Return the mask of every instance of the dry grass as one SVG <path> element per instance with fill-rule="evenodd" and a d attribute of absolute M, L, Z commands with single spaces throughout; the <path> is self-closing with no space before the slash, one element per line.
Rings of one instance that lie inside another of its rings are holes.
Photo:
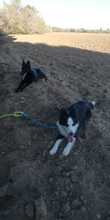
<path fill-rule="evenodd" d="M 49 130 L 32 127 L 22 121 L 9 119 L 0 121 L 0 220 L 8 219 L 25 220 L 29 219 L 38 220 L 96 220 L 108 220 L 110 217 L 110 130 L 110 40 L 110 34 L 80 34 L 58 33 L 52 33 L 41 35 L 15 35 L 5 39 L 2 38 L 2 43 L 0 46 L 0 113 L 11 112 L 21 110 L 39 117 L 46 121 L 57 121 L 58 114 L 57 107 L 65 107 L 79 99 L 83 98 L 100 102 L 93 114 L 93 118 L 89 126 L 86 141 L 80 140 L 70 154 L 66 159 L 61 157 L 61 150 L 56 156 L 51 158 L 48 152 L 56 137 L 56 131 Z M 47 74 L 48 82 L 39 81 L 38 83 L 34 83 L 23 91 L 23 93 L 15 94 L 14 90 L 18 84 L 20 79 L 19 73 L 21 66 L 22 58 L 31 60 L 32 64 L 38 66 L 42 67 Z"/>
<path fill-rule="evenodd" d="M 52 46 L 65 46 L 78 48 L 90 50 L 94 51 L 105 52 L 109 53 L 110 51 L 110 34 L 106 34 L 102 33 L 103 34 L 97 33 L 98 34 L 94 33 L 48 33 L 50 34 L 38 35 L 14 35 L 15 38 L 16 36 L 16 42 L 22 42 L 39 43 L 43 43 Z"/>

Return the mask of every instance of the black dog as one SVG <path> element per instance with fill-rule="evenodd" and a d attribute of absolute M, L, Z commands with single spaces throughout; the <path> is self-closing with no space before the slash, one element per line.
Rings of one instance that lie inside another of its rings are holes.
<path fill-rule="evenodd" d="M 30 61 L 27 61 L 27 63 L 25 63 L 24 59 L 22 63 L 21 74 L 20 72 L 22 79 L 18 87 L 15 91 L 16 92 L 22 92 L 24 89 L 25 88 L 33 82 L 36 81 L 40 80 L 38 79 L 42 79 L 44 78 L 47 82 L 47 78 L 46 75 L 40 70 L 42 69 L 36 68 L 31 68 L 31 64 Z"/>
<path fill-rule="evenodd" d="M 58 129 L 60 133 L 60 135 L 58 136 L 56 141 L 54 145 L 50 151 L 50 154 L 53 155 L 56 153 L 61 143 L 66 136 L 67 141 L 67 145 L 65 147 L 63 151 L 63 155 L 66 156 L 69 154 L 76 141 L 76 139 L 80 136 L 84 138 L 85 136 L 86 127 L 92 115 L 92 110 L 94 107 L 96 102 L 80 101 L 71 106 L 67 109 L 62 109 L 60 112 L 59 120 L 57 123 Z"/>

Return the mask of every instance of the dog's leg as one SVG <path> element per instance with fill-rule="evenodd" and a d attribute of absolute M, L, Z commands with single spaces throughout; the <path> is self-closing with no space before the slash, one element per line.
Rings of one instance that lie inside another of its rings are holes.
<path fill-rule="evenodd" d="M 60 145 L 64 138 L 62 135 L 59 135 L 55 143 L 50 151 L 49 150 L 50 155 L 52 155 L 56 154 L 57 151 Z"/>
<path fill-rule="evenodd" d="M 79 136 L 83 139 L 87 138 L 86 137 L 86 124 L 84 122 L 84 125 L 80 127 L 79 132 Z M 78 137 L 78 134 L 77 135 Z"/>
<path fill-rule="evenodd" d="M 22 91 L 28 86 L 32 83 L 32 81 L 28 81 L 26 82 L 21 86 L 20 91 Z"/>
<path fill-rule="evenodd" d="M 79 136 L 84 139 L 86 138 L 86 132 L 88 124 L 91 118 L 91 113 L 89 113 L 89 116 L 88 114 L 85 120 L 81 122 L 79 129 Z M 78 134 L 77 133 L 77 135 L 78 135 Z"/>
<path fill-rule="evenodd" d="M 22 90 L 22 88 L 24 85 L 25 84 L 24 81 L 21 81 L 18 87 L 17 88 L 16 90 L 15 88 L 15 92 L 23 91 Z"/>
<path fill-rule="evenodd" d="M 68 156 L 70 152 L 76 141 L 76 139 L 75 137 L 73 141 L 68 143 L 64 149 L 63 152 L 63 156 Z"/>
<path fill-rule="evenodd" d="M 46 82 L 48 80 L 46 75 L 44 73 L 43 77 L 45 80 Z"/>
<path fill-rule="evenodd" d="M 46 75 L 42 73 L 39 77 L 39 79 L 45 79 L 46 82 L 48 80 Z"/>
<path fill-rule="evenodd" d="M 24 78 L 23 82 L 22 80 L 20 84 L 18 87 L 15 91 L 16 92 L 20 92 L 18 91 L 22 92 L 24 89 L 25 88 L 32 83 L 32 80 L 28 80 L 27 82 Z"/>

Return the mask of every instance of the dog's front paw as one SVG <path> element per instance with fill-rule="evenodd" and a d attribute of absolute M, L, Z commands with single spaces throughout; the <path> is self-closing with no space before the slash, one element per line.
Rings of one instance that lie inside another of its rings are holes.
<path fill-rule="evenodd" d="M 74 139 L 74 142 L 72 142 L 68 143 L 64 149 L 62 154 L 64 155 L 62 156 L 68 156 L 71 150 L 74 145 L 75 141 Z"/>
<path fill-rule="evenodd" d="M 58 139 L 50 151 L 49 150 L 50 155 L 53 155 L 57 153 L 55 152 L 57 152 L 60 145 L 63 139 L 61 138 L 62 139 Z"/>
<path fill-rule="evenodd" d="M 62 154 L 64 155 L 62 156 L 68 156 L 70 152 L 70 149 L 66 148 L 64 149 Z"/>
<path fill-rule="evenodd" d="M 57 151 L 54 147 L 49 151 L 49 153 L 51 156 L 57 153 L 55 152 Z"/>

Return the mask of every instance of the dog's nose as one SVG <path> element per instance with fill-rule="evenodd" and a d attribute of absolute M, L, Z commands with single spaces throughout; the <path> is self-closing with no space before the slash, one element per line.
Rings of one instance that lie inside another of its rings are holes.
<path fill-rule="evenodd" d="M 73 136 L 74 134 L 75 133 L 71 132 L 70 131 L 69 136 Z"/>
<path fill-rule="evenodd" d="M 73 132 L 70 132 L 68 135 L 67 140 L 68 138 L 68 142 L 73 142 L 75 139 L 75 137 Z"/>

